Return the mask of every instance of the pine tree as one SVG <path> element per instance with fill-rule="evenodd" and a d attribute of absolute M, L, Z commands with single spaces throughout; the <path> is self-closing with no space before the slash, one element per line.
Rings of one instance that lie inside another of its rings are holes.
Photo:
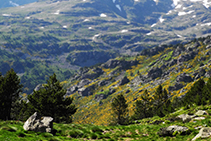
<path fill-rule="evenodd" d="M 161 117 L 165 116 L 165 114 L 170 113 L 168 112 L 173 111 L 173 109 L 172 105 L 168 96 L 169 95 L 166 89 L 163 90 L 162 86 L 160 84 L 156 90 L 155 89 L 154 102 L 154 110 L 157 115 Z"/>
<path fill-rule="evenodd" d="M 65 98 L 66 90 L 61 86 L 59 81 L 56 79 L 56 75 L 54 74 L 48 78 L 50 79 L 48 81 L 47 79 L 47 84 L 43 86 L 45 87 L 37 91 L 34 91 L 33 94 L 28 96 L 28 100 L 29 100 L 28 106 L 32 108 L 29 109 L 33 109 L 38 112 L 45 116 L 49 116 L 53 117 L 55 122 L 65 122 L 69 123 L 73 121 L 72 120 L 71 116 L 76 112 L 77 108 L 72 104 L 73 100 L 73 98 L 67 97 L 69 98 Z"/>
<path fill-rule="evenodd" d="M 5 120 L 10 120 L 11 118 L 11 111 L 13 107 L 15 102 L 19 99 L 19 95 L 22 91 L 22 87 L 24 87 L 20 84 L 20 80 L 16 73 L 15 73 L 13 69 L 10 70 L 6 72 L 5 76 L 0 75 L 0 119 Z"/>
<path fill-rule="evenodd" d="M 147 90 L 145 90 L 143 95 L 141 95 L 141 99 L 143 100 L 137 100 L 135 103 L 135 108 L 133 117 L 136 119 L 140 119 L 150 117 L 153 115 L 152 110 L 152 99 L 149 94 Z"/>
<path fill-rule="evenodd" d="M 200 80 L 196 81 L 189 91 L 187 93 L 184 98 L 184 102 L 187 104 L 197 103 L 195 104 L 200 105 L 201 105 L 202 101 L 201 101 L 203 97 L 204 93 L 203 95 L 203 91 L 205 84 L 205 83 L 203 79 L 198 79 Z"/>
<path fill-rule="evenodd" d="M 126 100 L 123 95 L 124 94 L 119 94 L 118 96 L 117 94 L 117 98 L 116 96 L 111 104 L 113 113 L 114 113 L 114 117 L 115 123 L 122 125 L 129 123 L 128 122 L 128 104 L 126 104 Z"/>
<path fill-rule="evenodd" d="M 211 104 L 211 77 L 210 77 L 207 82 L 203 89 L 202 96 L 203 94 L 203 97 L 207 100 L 209 100 L 209 104 Z"/>

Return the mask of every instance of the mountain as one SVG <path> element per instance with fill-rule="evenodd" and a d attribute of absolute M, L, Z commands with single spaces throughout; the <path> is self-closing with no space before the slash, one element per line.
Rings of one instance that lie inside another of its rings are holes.
<path fill-rule="evenodd" d="M 78 107 L 77 111 L 74 115 L 74 122 L 83 123 L 92 123 L 100 125 L 103 124 L 108 124 L 111 116 L 111 103 L 114 97 L 123 92 L 129 106 L 130 115 L 132 115 L 133 107 L 136 100 L 139 100 L 146 89 L 150 94 L 153 97 L 156 88 L 161 84 L 170 94 L 169 96 L 171 100 L 178 98 L 182 98 L 196 81 L 201 78 L 207 81 L 210 76 L 211 78 L 211 36 L 207 36 L 206 38 L 199 38 L 184 44 L 170 45 L 161 45 L 154 48 L 142 51 L 141 53 L 135 56 L 128 56 L 112 59 L 103 64 L 92 67 L 80 69 L 78 73 L 63 83 L 67 90 L 66 96 L 67 95 L 75 98 L 75 103 Z"/>
<path fill-rule="evenodd" d="M 184 1 L 161 0 L 157 1 L 149 0 L 85 0 L 38 0 L 37 2 L 15 7 L 0 9 L 0 40 L 1 50 L 5 51 L 9 54 L 16 54 L 12 61 L 16 58 L 26 59 L 32 62 L 37 61 L 42 64 L 47 64 L 52 67 L 52 70 L 59 70 L 63 73 L 64 69 L 74 71 L 81 67 L 90 66 L 108 61 L 107 60 L 123 55 L 135 55 L 144 49 L 151 48 L 161 44 L 174 44 L 182 42 L 187 42 L 195 38 L 208 35 L 210 32 L 210 13 L 209 2 L 196 0 Z M 27 84 L 26 80 L 32 75 L 30 67 L 20 62 L 19 68 L 15 70 L 22 77 L 24 76 L 23 83 Z M 46 76 L 52 75 L 52 71 L 48 71 L 37 66 L 43 66 L 38 64 L 34 69 Z M 5 63 L 10 67 L 15 66 L 7 55 L 7 61 L 2 58 L 1 64 Z M 36 85 L 34 84 L 24 92 L 30 93 Z M 41 78 L 43 83 L 46 78 L 36 75 L 35 81 Z M 5 71 L 3 68 L 1 72 Z"/>
<path fill-rule="evenodd" d="M 15 7 L 26 4 L 35 2 L 38 0 L 1 0 L 1 3 L 0 8 L 11 7 Z"/>

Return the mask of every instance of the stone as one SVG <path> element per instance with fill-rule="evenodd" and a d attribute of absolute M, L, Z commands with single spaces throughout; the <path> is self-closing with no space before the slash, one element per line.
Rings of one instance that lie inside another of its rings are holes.
<path fill-rule="evenodd" d="M 208 115 L 206 111 L 200 110 L 198 110 L 194 115 L 198 116 L 207 115 Z"/>
<path fill-rule="evenodd" d="M 211 136 L 211 127 L 205 127 L 201 128 L 199 132 L 192 140 L 193 141 L 194 141 L 199 138 L 203 138 L 201 139 L 207 138 Z"/>
<path fill-rule="evenodd" d="M 160 129 L 157 134 L 160 136 L 174 136 L 178 134 L 183 135 L 189 134 L 189 132 L 190 130 L 186 127 L 176 125 L 172 125 L 172 126 L 161 128 Z"/>
<path fill-rule="evenodd" d="M 191 116 L 187 114 L 183 114 L 176 117 L 184 122 L 188 122 L 192 120 L 191 119 L 195 117 L 195 115 Z"/>
<path fill-rule="evenodd" d="M 87 96 L 92 95 L 91 88 L 92 87 L 85 87 L 78 89 L 78 91 L 79 95 L 83 96 Z"/>
<path fill-rule="evenodd" d="M 192 120 L 204 120 L 206 118 L 204 117 L 196 117 Z"/>
<path fill-rule="evenodd" d="M 38 113 L 36 112 L 31 116 L 30 116 L 24 124 L 23 128 L 25 128 L 23 129 L 29 131 L 42 132 L 46 132 L 51 133 L 53 130 L 53 118 L 51 117 L 42 116 Z"/>

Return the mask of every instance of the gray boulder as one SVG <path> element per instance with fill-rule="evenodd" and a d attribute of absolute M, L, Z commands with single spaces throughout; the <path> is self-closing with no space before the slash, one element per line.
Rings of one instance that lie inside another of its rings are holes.
<path fill-rule="evenodd" d="M 26 130 L 28 131 L 43 132 L 47 132 L 51 133 L 53 129 L 53 119 L 52 117 L 48 117 L 42 116 L 38 113 L 36 112 L 31 116 L 30 116 L 26 122 L 25 122 L 23 127 L 25 131 Z"/>
<path fill-rule="evenodd" d="M 184 122 L 188 122 L 192 120 L 193 117 L 194 119 L 195 115 L 191 115 L 193 116 L 187 114 L 183 114 L 176 117 Z"/>
<path fill-rule="evenodd" d="M 189 132 L 190 130 L 186 127 L 176 125 L 172 125 L 172 126 L 161 128 L 160 129 L 157 134 L 160 136 L 174 136 L 178 134 L 182 135 L 186 135 L 190 133 Z"/>
<path fill-rule="evenodd" d="M 78 89 L 78 93 L 82 96 L 87 96 L 92 95 L 91 88 L 89 87 L 85 87 Z"/>
<path fill-rule="evenodd" d="M 203 139 L 206 138 L 210 137 L 211 135 L 211 127 L 205 127 L 201 128 L 199 132 L 192 140 L 193 141 L 194 141 L 199 138 Z"/>
<path fill-rule="evenodd" d="M 198 110 L 194 115 L 198 116 L 207 115 L 208 115 L 206 111 L 200 110 Z"/>

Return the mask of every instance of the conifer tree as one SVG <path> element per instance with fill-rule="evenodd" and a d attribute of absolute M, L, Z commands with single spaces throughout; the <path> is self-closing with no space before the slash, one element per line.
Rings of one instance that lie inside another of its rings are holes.
<path fill-rule="evenodd" d="M 141 95 L 141 100 L 137 100 L 135 103 L 135 109 L 133 117 L 136 119 L 140 119 L 150 117 L 153 115 L 152 110 L 152 99 L 149 94 L 147 90 L 145 90 L 143 95 Z"/>
<path fill-rule="evenodd" d="M 157 115 L 162 117 L 165 116 L 166 113 L 168 113 L 173 110 L 172 107 L 170 100 L 169 101 L 168 95 L 169 95 L 166 89 L 163 90 L 162 86 L 160 84 L 156 90 L 155 89 L 154 102 L 154 110 Z"/>
<path fill-rule="evenodd" d="M 198 79 L 200 80 L 196 81 L 189 91 L 187 93 L 184 98 L 184 102 L 187 104 L 197 103 L 195 104 L 200 105 L 205 102 L 200 101 L 203 100 L 203 91 L 205 84 L 204 80 L 202 79 Z"/>
<path fill-rule="evenodd" d="M 123 125 L 128 123 L 128 104 L 126 104 L 126 100 L 123 95 L 124 94 L 119 94 L 118 96 L 117 94 L 117 98 L 116 96 L 111 104 L 113 113 L 114 113 L 114 119 L 117 124 Z"/>
<path fill-rule="evenodd" d="M 33 109 L 36 111 L 41 113 L 42 115 L 49 116 L 53 117 L 55 122 L 68 122 L 68 123 L 72 122 L 72 120 L 71 116 L 76 112 L 77 108 L 72 104 L 73 100 L 73 98 L 68 97 L 66 98 L 64 97 L 66 93 L 66 90 L 61 86 L 59 81 L 57 79 L 55 74 L 54 74 L 48 78 L 50 79 L 48 81 L 47 79 L 47 84 L 43 86 L 45 87 L 37 91 L 34 91 L 33 94 L 28 96 L 28 100 L 29 100 L 28 106 L 32 108 L 29 109 Z"/>
<path fill-rule="evenodd" d="M 5 120 L 10 120 L 11 118 L 11 111 L 15 102 L 19 99 L 19 95 L 21 91 L 22 93 L 22 87 L 24 87 L 20 84 L 20 80 L 19 78 L 13 69 L 9 70 L 5 75 L 5 76 L 0 75 L 0 119 Z"/>

